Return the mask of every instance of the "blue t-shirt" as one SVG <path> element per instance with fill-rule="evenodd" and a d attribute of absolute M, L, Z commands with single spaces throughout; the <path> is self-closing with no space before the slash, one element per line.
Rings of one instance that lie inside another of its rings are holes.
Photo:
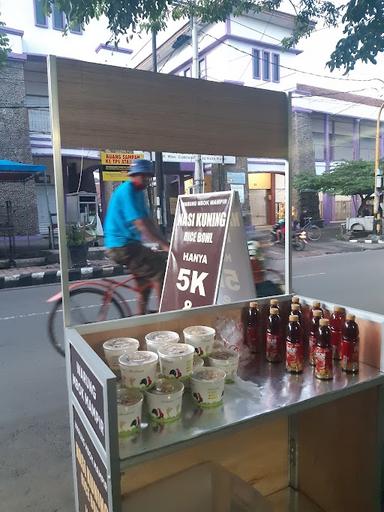
<path fill-rule="evenodd" d="M 148 217 L 149 213 L 145 201 L 144 191 L 135 188 L 132 182 L 128 181 L 120 185 L 113 193 L 109 202 L 104 227 L 104 241 L 105 247 L 110 248 L 121 247 L 131 242 L 137 241 L 141 241 L 141 234 L 134 224 L 134 221 L 140 219 Z"/>

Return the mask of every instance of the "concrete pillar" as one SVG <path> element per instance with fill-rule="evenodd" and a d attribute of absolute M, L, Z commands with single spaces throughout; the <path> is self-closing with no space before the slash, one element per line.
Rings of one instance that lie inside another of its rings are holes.
<path fill-rule="evenodd" d="M 0 158 L 18 161 L 25 163 L 32 163 L 32 157 L 29 134 L 28 112 L 24 106 L 25 94 L 24 62 L 20 61 L 8 60 L 0 70 L 0 96 L 1 100 L 0 113 Z M 34 234 L 38 233 L 38 219 L 36 193 L 34 179 L 25 184 L 21 183 L 0 181 L 0 205 L 4 205 L 6 200 L 12 201 L 12 206 L 15 211 L 15 216 L 14 220 L 17 234 L 21 235 Z"/>
<path fill-rule="evenodd" d="M 329 172 L 332 156 L 332 152 L 331 139 L 333 132 L 333 128 L 331 133 L 330 118 L 329 114 L 324 114 L 324 150 L 325 172 Z M 334 202 L 334 196 L 326 193 L 323 193 L 323 217 L 326 224 L 333 220 Z"/>
<path fill-rule="evenodd" d="M 316 172 L 312 124 L 311 116 L 312 112 L 310 110 L 294 108 L 292 114 L 292 136 L 291 159 L 291 170 L 293 175 L 305 172 L 309 174 L 315 174 Z M 307 210 L 309 215 L 315 218 L 319 218 L 319 209 L 318 194 L 314 192 L 309 192 L 298 194 L 293 188 L 292 205 L 300 214 L 303 209 Z"/>

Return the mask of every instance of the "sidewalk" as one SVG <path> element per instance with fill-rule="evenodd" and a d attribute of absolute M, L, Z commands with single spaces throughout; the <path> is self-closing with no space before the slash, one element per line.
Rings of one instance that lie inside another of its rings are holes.
<path fill-rule="evenodd" d="M 61 274 L 59 263 L 41 264 L 41 258 L 32 258 L 28 260 L 24 259 L 19 261 L 19 266 L 0 270 L 0 289 L 43 284 L 60 283 Z M 353 243 L 337 239 L 339 232 L 339 225 L 331 225 L 323 228 L 321 240 L 314 242 L 309 241 L 304 251 L 300 252 L 293 250 L 293 258 L 302 258 L 332 254 L 352 252 L 362 252 L 368 250 L 379 250 L 384 249 L 384 244 L 366 244 L 364 239 Z M 124 275 L 123 266 L 115 264 L 104 255 L 103 259 L 99 253 L 98 259 L 92 258 L 89 262 L 88 266 L 69 270 L 69 280 L 72 281 L 114 276 Z M 272 245 L 266 249 L 268 257 L 272 260 L 280 260 L 284 258 L 284 247 L 277 245 Z M 270 227 L 257 228 L 257 238 L 266 241 L 270 241 Z M 100 253 L 103 248 L 96 249 Z"/>

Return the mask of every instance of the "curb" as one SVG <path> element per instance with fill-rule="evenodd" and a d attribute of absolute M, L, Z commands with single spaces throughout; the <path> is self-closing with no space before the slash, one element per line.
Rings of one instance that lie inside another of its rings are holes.
<path fill-rule="evenodd" d="M 14 274 L 10 276 L 4 276 L 0 277 L 0 289 L 10 288 L 39 285 L 45 284 L 60 283 L 61 279 L 61 270 L 49 270 L 39 272 Z M 85 280 L 86 279 L 99 278 L 123 275 L 124 271 L 123 266 L 119 265 L 113 266 L 110 265 L 105 267 L 84 267 L 76 269 L 69 269 L 69 281 Z"/>

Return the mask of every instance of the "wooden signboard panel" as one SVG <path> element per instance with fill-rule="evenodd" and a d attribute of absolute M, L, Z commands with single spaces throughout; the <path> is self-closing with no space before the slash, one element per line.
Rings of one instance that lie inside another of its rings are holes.
<path fill-rule="evenodd" d="M 239 156 L 281 158 L 286 159 L 288 155 L 288 99 L 284 93 L 187 78 L 58 58 L 57 63 L 60 125 L 62 146 L 73 148 L 94 148 L 123 149 L 127 147 L 143 150 Z"/>

